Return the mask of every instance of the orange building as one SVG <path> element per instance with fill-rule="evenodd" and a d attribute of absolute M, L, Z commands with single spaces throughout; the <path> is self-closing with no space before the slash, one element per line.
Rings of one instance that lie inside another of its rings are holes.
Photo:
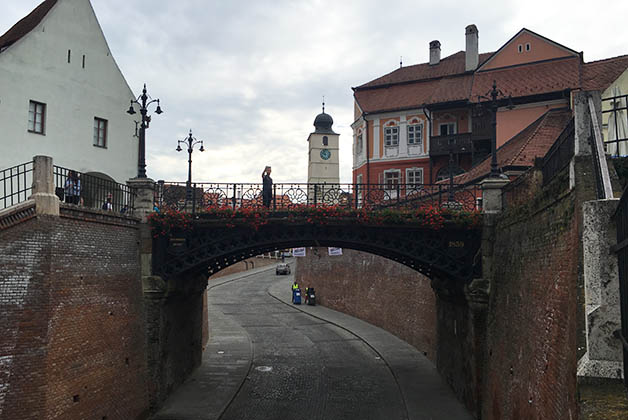
<path fill-rule="evenodd" d="M 431 183 L 447 178 L 449 174 L 449 154 L 454 156 L 454 174 L 467 172 L 485 159 L 490 154 L 492 133 L 491 114 L 487 96 L 494 82 L 502 94 L 498 99 L 497 124 L 497 148 L 501 146 L 552 109 L 571 108 L 571 93 L 577 90 L 602 90 L 624 73 L 628 67 L 628 55 L 585 64 L 582 54 L 524 28 L 493 53 L 479 53 L 479 32 L 474 24 L 465 28 L 466 50 L 441 59 L 441 44 L 437 40 L 430 43 L 430 62 L 401 68 L 353 89 L 355 101 L 353 131 L 353 183 L 392 184 L 401 183 Z"/>

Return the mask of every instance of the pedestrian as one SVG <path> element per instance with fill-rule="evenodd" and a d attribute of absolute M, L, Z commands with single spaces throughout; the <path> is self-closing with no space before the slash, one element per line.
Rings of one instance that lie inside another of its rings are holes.
<path fill-rule="evenodd" d="M 107 195 L 106 199 L 102 206 L 102 210 L 111 211 L 113 210 L 112 199 L 112 194 L 110 191 Z"/>
<path fill-rule="evenodd" d="M 268 208 L 272 200 L 272 194 L 273 182 L 270 176 L 271 172 L 271 166 L 266 166 L 262 174 L 262 179 L 263 183 L 262 190 L 263 205 Z"/>
<path fill-rule="evenodd" d="M 65 202 L 69 204 L 79 204 L 80 200 L 81 187 L 81 183 L 79 178 L 77 174 L 74 170 L 69 170 L 67 178 L 64 186 Z"/>

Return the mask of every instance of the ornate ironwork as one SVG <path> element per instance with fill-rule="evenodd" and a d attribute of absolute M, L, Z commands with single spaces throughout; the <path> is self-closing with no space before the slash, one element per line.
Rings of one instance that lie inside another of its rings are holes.
<path fill-rule="evenodd" d="M 470 211 L 476 210 L 476 199 L 482 195 L 478 185 L 448 184 L 444 183 L 434 184 L 324 184 L 287 183 L 273 185 L 273 199 L 270 210 L 281 211 L 300 206 L 336 206 L 344 208 L 384 208 L 388 207 L 409 208 L 450 205 L 455 201 L 458 209 Z M 218 207 L 243 208 L 262 207 L 262 184 L 192 183 L 192 205 L 186 202 L 186 183 L 171 183 L 159 182 L 157 198 L 160 208 L 168 208 L 182 210 L 187 209 L 199 214 L 205 210 Z"/>
<path fill-rule="evenodd" d="M 382 256 L 405 265 L 431 278 L 436 285 L 435 290 L 443 289 L 448 297 L 463 297 L 464 285 L 473 279 L 476 257 L 480 248 L 481 230 L 447 227 L 441 230 L 432 230 L 404 225 L 396 226 L 372 226 L 358 225 L 352 220 L 338 220 L 326 225 L 318 225 L 295 221 L 288 222 L 285 218 L 278 217 L 257 229 L 245 226 L 226 227 L 222 221 L 208 219 L 199 214 L 192 224 L 192 230 L 170 237 L 158 237 L 154 239 L 153 254 L 153 272 L 165 278 L 193 275 L 201 273 L 212 274 L 228 266 L 250 257 L 275 250 L 305 246 L 332 246 L 358 250 Z"/>

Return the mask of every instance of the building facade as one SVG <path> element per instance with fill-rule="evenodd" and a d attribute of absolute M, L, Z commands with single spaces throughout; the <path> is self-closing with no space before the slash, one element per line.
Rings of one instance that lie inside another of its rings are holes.
<path fill-rule="evenodd" d="M 439 41 L 430 42 L 430 62 L 404 67 L 354 88 L 353 159 L 353 183 L 385 184 L 388 189 L 397 184 L 433 183 L 448 178 L 450 171 L 455 175 L 467 172 L 487 158 L 491 151 L 492 123 L 491 93 L 494 83 L 498 90 L 496 120 L 496 141 L 498 149 L 552 109 L 571 108 L 572 94 L 579 90 L 606 90 L 616 80 L 622 81 L 628 66 L 628 55 L 585 64 L 582 54 L 524 28 L 495 52 L 479 53 L 479 32 L 475 24 L 465 27 L 465 50 L 441 59 L 441 45 Z"/>
<path fill-rule="evenodd" d="M 52 156 L 56 165 L 123 183 L 137 175 L 138 143 L 134 135 L 136 127 L 132 117 L 125 112 L 134 96 L 113 57 L 89 0 L 46 0 L 0 37 L 0 142 L 10 152 L 0 155 L 0 170 L 29 161 L 36 155 Z"/>

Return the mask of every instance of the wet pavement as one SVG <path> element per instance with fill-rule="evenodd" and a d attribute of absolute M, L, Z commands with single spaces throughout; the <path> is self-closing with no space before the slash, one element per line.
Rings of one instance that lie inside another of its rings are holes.
<path fill-rule="evenodd" d="M 202 366 L 174 393 L 154 419 L 163 420 L 199 420 L 326 419 L 446 419 L 451 420 L 472 418 L 443 383 L 430 361 L 405 342 L 370 324 L 320 306 L 292 305 L 290 301 L 292 276 L 275 276 L 274 266 L 212 280 L 208 291 L 210 342 L 204 354 Z"/>

